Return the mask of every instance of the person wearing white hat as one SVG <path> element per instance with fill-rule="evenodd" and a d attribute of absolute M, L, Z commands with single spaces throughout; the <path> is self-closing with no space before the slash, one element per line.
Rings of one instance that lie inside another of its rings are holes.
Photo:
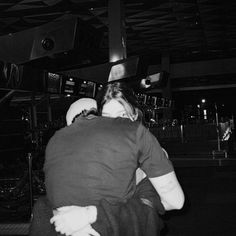
<path fill-rule="evenodd" d="M 82 98 L 78 100 L 71 104 L 67 112 L 66 117 L 66 122 L 68 126 L 72 124 L 74 120 L 74 119 L 82 114 L 87 115 L 86 113 L 89 111 L 92 112 L 96 112 L 97 110 L 97 103 L 95 99 L 89 98 Z"/>

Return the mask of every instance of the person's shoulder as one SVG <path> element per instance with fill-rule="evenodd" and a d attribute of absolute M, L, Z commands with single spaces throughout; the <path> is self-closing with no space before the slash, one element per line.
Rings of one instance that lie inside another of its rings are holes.
<path fill-rule="evenodd" d="M 118 125 L 120 125 L 118 124 L 131 127 L 135 127 L 137 128 L 140 124 L 140 122 L 138 121 L 132 121 L 132 120 L 128 118 L 116 117 L 118 118 L 113 118 L 114 122 Z"/>
<path fill-rule="evenodd" d="M 89 115 L 81 116 L 77 117 L 74 122 L 75 123 L 88 121 L 86 120 L 95 120 L 99 117 L 97 115 L 91 114 L 87 114 Z"/>
<path fill-rule="evenodd" d="M 139 122 L 137 130 L 137 136 L 140 137 L 149 136 L 153 136 L 153 135 L 147 127 L 141 122 Z"/>
<path fill-rule="evenodd" d="M 54 133 L 51 138 L 52 139 L 50 140 L 55 139 L 60 136 L 64 134 L 68 128 L 70 126 L 66 126 L 62 127 L 54 132 Z"/>
<path fill-rule="evenodd" d="M 139 133 L 143 133 L 143 129 L 145 129 L 145 128 L 141 122 L 139 121 L 133 121 L 127 118 L 120 118 L 122 119 L 117 119 L 118 124 L 117 122 L 116 126 L 117 128 L 125 131 L 129 133 L 135 133 L 137 135 Z"/>
<path fill-rule="evenodd" d="M 149 130 L 142 122 L 138 121 L 137 122 L 139 131 L 140 130 L 141 130 L 149 132 Z"/>

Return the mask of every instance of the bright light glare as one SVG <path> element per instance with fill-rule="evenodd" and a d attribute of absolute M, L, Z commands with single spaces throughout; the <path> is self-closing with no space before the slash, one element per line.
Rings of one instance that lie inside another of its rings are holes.
<path fill-rule="evenodd" d="M 120 79 L 124 76 L 125 72 L 125 68 L 123 64 L 118 64 L 113 66 L 112 66 L 108 81 L 118 80 Z"/>
<path fill-rule="evenodd" d="M 203 112 L 205 121 L 207 118 L 207 110 L 204 109 Z"/>
<path fill-rule="evenodd" d="M 121 58 L 118 57 L 118 55 L 113 55 L 111 58 L 110 62 L 115 62 L 121 59 Z"/>

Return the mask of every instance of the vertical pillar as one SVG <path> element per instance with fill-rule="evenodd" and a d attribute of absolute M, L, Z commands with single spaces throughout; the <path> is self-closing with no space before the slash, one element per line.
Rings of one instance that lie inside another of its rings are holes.
<path fill-rule="evenodd" d="M 52 112 L 50 100 L 50 96 L 48 93 L 47 98 L 47 113 L 48 117 L 46 118 L 48 118 L 48 122 L 51 123 L 52 121 Z"/>
<path fill-rule="evenodd" d="M 36 106 L 35 95 L 33 91 L 31 98 L 32 99 L 31 112 L 31 120 L 32 136 L 32 150 L 34 150 L 38 145 L 38 132 L 36 131 L 37 125 L 37 108 Z"/>
<path fill-rule="evenodd" d="M 32 153 L 28 153 L 27 155 L 28 163 L 28 170 L 29 186 L 29 196 L 30 200 L 29 198 L 30 211 L 29 214 L 30 212 L 30 217 L 32 217 L 33 203 L 33 186 L 32 171 Z"/>
<path fill-rule="evenodd" d="M 170 56 L 168 52 L 164 52 L 162 55 L 161 62 L 161 69 L 169 73 L 170 71 Z M 165 88 L 163 88 L 162 93 L 163 98 L 168 99 L 172 99 L 171 86 L 171 81 L 169 76 L 167 84 Z M 171 108 L 169 109 L 165 109 L 163 113 L 163 116 L 164 120 L 171 120 L 172 118 L 172 112 Z"/>
<path fill-rule="evenodd" d="M 32 108 L 31 106 L 32 112 L 32 117 L 31 115 L 32 121 L 32 127 L 34 130 L 37 126 L 37 111 L 35 99 L 35 95 L 33 92 L 31 97 L 32 99 Z"/>
<path fill-rule="evenodd" d="M 114 62 L 118 60 L 121 60 L 127 57 L 126 52 L 126 41 L 125 22 L 125 18 L 124 5 L 123 0 L 108 0 L 108 11 L 109 31 L 109 60 L 110 62 Z"/>

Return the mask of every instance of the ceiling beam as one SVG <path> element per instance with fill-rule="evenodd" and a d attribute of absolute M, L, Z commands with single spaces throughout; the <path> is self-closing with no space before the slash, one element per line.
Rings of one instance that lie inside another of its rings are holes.
<path fill-rule="evenodd" d="M 193 77 L 210 75 L 231 74 L 236 73 L 236 58 L 230 58 L 228 59 L 221 59 L 202 61 L 189 62 L 185 63 L 181 63 L 171 64 L 170 67 L 170 73 L 171 79 L 175 79 L 189 77 Z M 148 71 L 149 74 L 161 71 L 162 70 L 161 65 L 150 65 Z"/>

